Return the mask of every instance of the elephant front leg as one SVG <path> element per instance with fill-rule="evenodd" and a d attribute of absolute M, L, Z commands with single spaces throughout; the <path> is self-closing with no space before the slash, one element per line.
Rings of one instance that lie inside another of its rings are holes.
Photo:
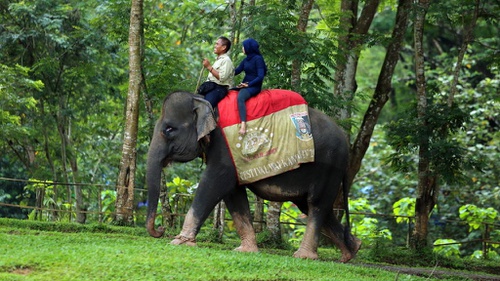
<path fill-rule="evenodd" d="M 258 247 L 257 245 L 255 231 L 252 224 L 251 217 L 248 200 L 245 188 L 241 187 L 237 187 L 237 189 L 230 195 L 223 199 L 231 215 L 236 229 L 241 239 L 241 245 L 235 249 L 235 251 L 246 252 L 258 252 Z"/>
<path fill-rule="evenodd" d="M 170 242 L 173 245 L 179 245 L 196 246 L 196 236 L 199 230 L 199 223 L 198 221 L 193 214 L 194 213 L 192 208 L 191 207 L 186 215 L 182 230 L 180 234 L 174 237 L 176 238 Z"/>
<path fill-rule="evenodd" d="M 232 217 L 239 236 L 240 236 L 241 242 L 240 246 L 234 249 L 235 251 L 246 252 L 258 252 L 259 250 L 257 245 L 255 231 L 252 224 L 250 220 L 248 220 L 246 216 L 241 216 L 238 214 L 232 215 Z"/>

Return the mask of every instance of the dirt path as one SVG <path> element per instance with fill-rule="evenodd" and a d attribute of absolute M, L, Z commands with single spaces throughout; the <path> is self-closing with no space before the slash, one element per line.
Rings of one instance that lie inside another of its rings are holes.
<path fill-rule="evenodd" d="M 491 275 L 484 273 L 480 272 L 476 274 L 459 271 L 437 269 L 415 268 L 392 265 L 386 265 L 364 264 L 356 264 L 356 265 L 368 267 L 373 268 L 378 268 L 399 273 L 403 274 L 407 274 L 430 278 L 442 279 L 448 277 L 458 277 L 467 278 L 468 280 L 487 281 L 500 281 L 500 275 Z"/>

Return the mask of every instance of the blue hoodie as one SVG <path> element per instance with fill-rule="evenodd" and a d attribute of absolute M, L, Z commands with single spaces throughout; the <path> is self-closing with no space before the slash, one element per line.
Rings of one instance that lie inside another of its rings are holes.
<path fill-rule="evenodd" d="M 267 72 L 267 67 L 265 63 L 264 59 L 260 52 L 258 42 L 251 38 L 249 38 L 242 42 L 247 57 L 243 60 L 235 70 L 235 75 L 239 74 L 243 71 L 245 72 L 245 76 L 242 82 L 248 83 L 248 87 L 255 87 L 261 90 L 264 77 Z"/>

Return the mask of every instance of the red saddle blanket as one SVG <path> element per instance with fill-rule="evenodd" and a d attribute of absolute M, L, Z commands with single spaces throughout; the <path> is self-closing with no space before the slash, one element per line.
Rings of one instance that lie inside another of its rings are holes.
<path fill-rule="evenodd" d="M 247 115 L 247 131 L 245 135 L 239 135 L 239 129 L 240 119 L 237 104 L 238 91 L 230 90 L 227 96 L 218 104 L 219 114 L 219 126 L 221 127 L 241 184 L 250 183 L 294 169 L 298 168 L 300 164 L 314 161 L 314 146 L 308 112 L 308 105 L 301 95 L 293 91 L 278 89 L 267 89 L 246 101 Z"/>

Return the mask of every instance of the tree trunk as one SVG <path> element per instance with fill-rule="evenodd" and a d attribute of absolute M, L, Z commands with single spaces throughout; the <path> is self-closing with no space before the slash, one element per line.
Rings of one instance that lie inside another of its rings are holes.
<path fill-rule="evenodd" d="M 297 30 L 301 33 L 305 33 L 307 26 L 309 17 L 312 7 L 314 3 L 314 0 L 303 0 L 302 6 L 300 12 L 299 19 L 297 25 Z M 294 91 L 300 92 L 301 86 L 301 61 L 297 59 L 292 60 L 291 82 L 291 86 Z"/>
<path fill-rule="evenodd" d="M 218 232 L 218 239 L 222 239 L 224 231 L 225 219 L 225 203 L 221 200 L 216 206 L 214 210 L 214 227 Z"/>
<path fill-rule="evenodd" d="M 339 52 L 344 59 L 337 62 L 334 80 L 335 81 L 334 92 L 334 96 L 343 98 L 348 106 L 341 110 L 337 117 L 342 120 L 350 119 L 351 115 L 351 110 L 349 104 L 353 99 L 357 89 L 357 85 L 355 77 L 361 48 L 359 48 L 363 42 L 362 38 L 368 31 L 378 7 L 380 0 L 367 0 L 358 20 L 357 18 L 358 12 L 358 1 L 346 0 L 342 0 L 341 5 L 341 13 L 340 28 L 346 32 L 344 36 L 340 36 L 339 41 Z M 346 130 L 350 132 L 350 125 Z"/>
<path fill-rule="evenodd" d="M 75 196 L 75 204 L 76 222 L 79 223 L 84 224 L 86 220 L 86 209 L 83 202 L 83 194 L 81 186 L 77 184 L 79 181 L 79 175 L 77 162 L 77 158 L 75 150 L 72 145 L 71 129 L 72 127 L 71 119 L 67 118 L 64 118 L 64 122 L 65 130 L 61 137 L 65 139 L 63 143 L 66 143 L 66 149 L 73 152 L 66 156 L 71 168 L 72 174 L 72 178 L 73 188 Z M 64 105 L 63 109 L 66 107 Z"/>
<path fill-rule="evenodd" d="M 86 221 L 86 207 L 84 206 L 83 193 L 82 189 L 80 185 L 77 184 L 81 181 L 79 181 L 79 174 L 77 164 L 76 157 L 71 157 L 70 162 L 72 169 L 74 187 L 75 197 L 76 220 L 79 223 L 84 224 Z"/>
<path fill-rule="evenodd" d="M 228 1 L 229 5 L 230 21 L 231 22 L 230 35 L 229 39 L 230 39 L 233 44 L 235 41 L 236 35 L 236 31 L 239 30 L 237 27 L 238 12 L 236 6 L 236 0 L 230 0 Z M 240 5 L 240 9 L 242 8 Z"/>
<path fill-rule="evenodd" d="M 154 128 L 156 121 L 153 111 L 153 106 L 150 94 L 149 94 L 147 86 L 145 81 L 144 72 L 141 68 L 142 75 L 142 79 L 143 83 L 142 82 L 143 87 L 141 87 L 143 91 L 143 99 L 145 107 L 148 123 L 148 128 L 149 136 L 153 136 Z"/>
<path fill-rule="evenodd" d="M 267 223 L 267 228 L 271 234 L 273 242 L 274 241 L 281 241 L 282 238 L 281 235 L 280 218 L 282 202 L 269 202 L 267 217 L 266 221 Z"/>
<path fill-rule="evenodd" d="M 43 203 L 45 196 L 45 186 L 42 188 L 36 188 L 35 193 L 35 207 L 36 207 L 35 211 L 34 220 L 42 220 L 43 218 L 43 214 L 42 210 L 44 206 L 43 207 Z"/>
<path fill-rule="evenodd" d="M 463 60 L 469 44 L 471 43 L 474 37 L 473 31 L 476 25 L 477 19 L 478 17 L 480 0 L 475 0 L 475 6 L 473 14 L 469 24 L 464 27 L 464 37 L 462 42 L 453 74 L 453 79 L 450 88 L 450 93 L 448 99 L 448 106 L 451 107 L 453 103 L 454 97 L 457 90 L 458 79 L 460 74 L 460 70 L 462 67 Z"/>
<path fill-rule="evenodd" d="M 140 91 L 142 84 L 142 69 L 141 65 L 142 57 L 142 53 L 141 49 L 142 45 L 143 7 L 143 0 L 132 0 L 130 19 L 129 40 L 129 85 L 126 108 L 126 120 L 122 153 L 122 157 L 120 163 L 120 170 L 117 181 L 116 215 L 115 219 L 116 223 L 124 225 L 132 225 L 134 221 L 133 216 L 134 189 L 135 185 L 136 155 L 136 149 L 138 125 L 138 108 Z"/>
<path fill-rule="evenodd" d="M 340 35 L 338 39 L 339 53 L 338 60 L 336 64 L 334 78 L 335 83 L 333 91 L 334 98 L 339 98 L 344 100 L 348 100 L 348 96 L 353 95 L 347 92 L 348 90 L 346 87 L 347 79 L 346 75 L 349 58 L 351 56 L 350 51 L 353 44 L 351 41 L 353 29 L 356 23 L 356 18 L 358 6 L 358 1 L 342 0 L 341 3 L 341 12 L 339 26 L 340 30 L 343 30 L 345 35 Z M 350 114 L 348 114 L 349 110 L 343 109 L 335 116 L 340 120 L 347 119 Z"/>
<path fill-rule="evenodd" d="M 435 188 L 436 186 L 435 177 L 431 176 L 430 165 L 430 161 L 428 156 L 429 150 L 429 137 L 425 134 L 420 136 L 419 147 L 418 180 L 417 194 L 415 210 L 415 226 L 410 243 L 412 248 L 417 249 L 427 246 L 428 222 L 430 213 L 434 205 Z M 415 20 L 414 25 L 414 35 L 415 65 L 417 96 L 417 112 L 421 128 L 424 128 L 424 133 L 427 126 L 426 118 L 427 112 L 427 103 L 424 54 L 423 43 L 424 28 L 426 13 L 429 6 L 429 0 L 419 0 L 416 6 Z"/>
<path fill-rule="evenodd" d="M 178 211 L 173 209 L 169 201 L 168 192 L 168 188 L 166 184 L 165 183 L 167 180 L 163 172 L 162 173 L 160 185 L 160 193 L 159 198 L 161 206 L 161 212 L 163 216 L 163 225 L 167 225 L 171 228 L 175 228 L 176 218 L 180 217 L 179 213 Z M 181 219 L 178 219 L 179 223 L 178 228 L 182 227 L 182 223 L 180 223 Z M 177 208 L 177 204 L 175 207 Z"/>
<path fill-rule="evenodd" d="M 48 128 L 45 126 L 43 126 L 43 149 L 47 162 L 50 167 L 52 174 L 53 179 L 51 180 L 55 183 L 59 181 L 58 180 L 55 166 L 52 159 L 49 149 L 49 143 Z M 50 203 L 50 207 L 54 210 L 52 214 L 54 221 L 58 221 L 59 215 L 57 208 L 58 208 L 55 203 Z M 54 186 L 52 201 L 56 203 L 59 195 L 59 187 L 56 183 Z M 45 103 L 42 98 L 39 103 L 39 108 L 42 116 L 46 116 L 45 107 Z"/>
<path fill-rule="evenodd" d="M 59 97 L 58 111 L 55 115 L 56 122 L 59 135 L 61 142 L 61 157 L 62 173 L 64 181 L 67 185 L 67 200 L 69 207 L 68 217 L 68 221 L 72 222 L 72 191 L 69 179 L 67 164 L 69 162 L 68 155 L 68 151 L 70 146 L 69 139 L 67 135 L 69 130 L 69 123 L 67 118 L 62 112 L 66 111 L 66 101 L 63 96 Z M 75 204 L 76 213 L 79 214 L 80 212 L 80 207 L 76 202 Z"/>
<path fill-rule="evenodd" d="M 262 232 L 263 228 L 264 214 L 264 208 L 263 210 L 264 205 L 264 201 L 261 197 L 255 196 L 256 199 L 255 204 L 255 209 L 254 213 L 253 222 L 254 228 L 256 232 Z"/>

